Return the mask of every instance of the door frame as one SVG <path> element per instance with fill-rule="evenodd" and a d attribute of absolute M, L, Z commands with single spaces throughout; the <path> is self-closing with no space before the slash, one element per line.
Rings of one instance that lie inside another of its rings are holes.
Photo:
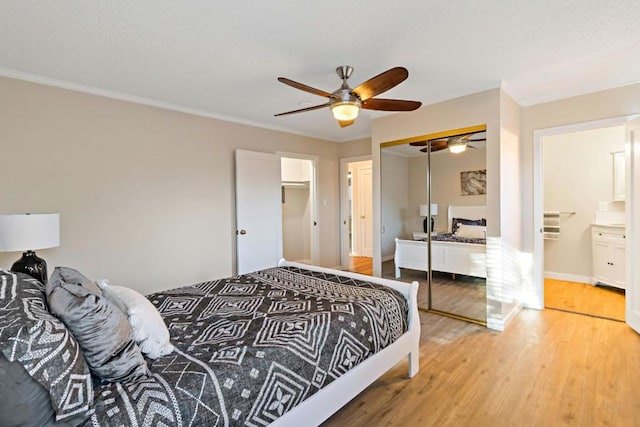
<path fill-rule="evenodd" d="M 311 162 L 312 169 L 311 173 L 310 192 L 310 201 L 311 205 L 310 210 L 311 214 L 310 229 L 310 249 L 311 265 L 319 265 L 319 232 L 318 209 L 318 190 L 317 186 L 318 180 L 317 178 L 318 174 L 317 169 L 319 158 L 318 156 L 291 152 L 277 151 L 274 153 L 282 158 L 292 158 L 312 161 Z"/>
<path fill-rule="evenodd" d="M 622 116 L 620 117 L 590 121 L 536 130 L 533 134 L 533 256 L 532 275 L 532 288 L 530 293 L 526 291 L 523 297 L 523 307 L 538 309 L 544 309 L 544 245 L 542 229 L 543 225 L 544 200 L 543 151 L 543 141 L 545 137 L 575 132 L 622 125 L 637 116 Z M 630 240 L 640 237 L 628 235 Z M 630 204 L 626 204 L 625 209 L 628 213 Z M 633 172 L 629 170 L 628 174 Z"/>
<path fill-rule="evenodd" d="M 349 163 L 364 161 L 372 161 L 372 171 L 373 167 L 372 155 L 361 155 L 363 156 L 348 157 L 340 159 L 340 174 L 339 178 L 340 192 L 340 213 L 339 224 L 340 246 L 340 258 L 341 268 L 348 269 L 349 265 L 349 235 L 347 227 L 348 215 L 348 197 L 347 176 Z M 371 201 L 373 207 L 373 197 Z M 372 183 L 372 192 L 373 190 L 373 181 Z M 372 182 L 373 180 L 373 172 L 372 174 Z"/>

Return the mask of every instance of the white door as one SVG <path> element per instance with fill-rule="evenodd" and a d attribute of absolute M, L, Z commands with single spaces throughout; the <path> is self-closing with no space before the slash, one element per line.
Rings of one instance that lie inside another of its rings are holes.
<path fill-rule="evenodd" d="M 626 165 L 626 233 L 627 242 L 626 269 L 627 286 L 626 291 L 626 320 L 630 327 L 640 334 L 640 270 L 637 262 L 640 257 L 640 119 L 635 119 L 626 124 L 627 137 L 625 145 Z"/>
<path fill-rule="evenodd" d="M 360 252 L 361 256 L 372 257 L 372 251 L 372 169 L 370 163 L 367 167 L 359 167 L 357 171 L 358 175 L 357 184 L 358 182 L 357 196 L 359 200 L 358 206 L 359 210 L 358 223 L 358 229 Z"/>
<path fill-rule="evenodd" d="M 276 266 L 278 261 L 282 258 L 282 219 L 281 196 L 281 161 L 279 155 L 241 150 L 236 150 L 236 223 L 237 245 L 237 274 L 243 274 L 262 269 Z"/>

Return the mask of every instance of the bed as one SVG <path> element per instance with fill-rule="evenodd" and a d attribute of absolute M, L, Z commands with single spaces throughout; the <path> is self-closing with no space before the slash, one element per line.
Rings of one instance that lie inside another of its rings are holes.
<path fill-rule="evenodd" d="M 447 233 L 440 233 L 431 237 L 432 253 L 432 270 L 446 273 L 457 274 L 486 278 L 486 232 L 483 238 L 458 237 L 455 233 L 457 224 L 464 223 L 482 225 L 486 226 L 486 206 L 459 206 L 449 205 L 447 212 Z M 428 272 L 428 243 L 426 239 L 420 240 L 406 240 L 396 238 L 394 258 L 396 278 L 401 278 L 401 269 L 406 268 Z"/>
<path fill-rule="evenodd" d="M 69 385 L 65 386 L 66 376 L 76 368 L 59 366 L 77 357 L 79 350 L 74 346 L 57 365 L 50 363 L 61 357 L 58 342 L 67 341 L 69 333 L 46 310 L 46 304 L 39 300 L 41 291 L 39 282 L 0 270 L 0 334 L 3 357 L 13 363 L 21 362 L 31 377 L 47 388 L 61 385 L 63 404 L 59 406 L 51 393 L 51 404 L 75 421 L 81 412 L 88 416 L 83 421 L 84 425 L 101 426 L 119 425 L 132 426 L 162 425 L 181 426 L 271 425 L 278 426 L 318 425 L 404 358 L 408 358 L 409 378 L 417 374 L 420 328 L 417 306 L 417 281 L 409 284 L 346 272 L 283 261 L 276 267 L 248 274 L 165 291 L 147 296 L 167 325 L 175 349 L 172 353 L 147 362 L 151 375 L 131 383 L 89 381 L 79 371 L 69 377 Z M 46 349 L 34 349 L 36 343 L 47 343 Z M 36 353 L 44 360 L 40 363 L 32 361 Z M 27 313 L 21 321 L 16 314 Z M 69 390 L 75 393 L 72 405 Z"/>

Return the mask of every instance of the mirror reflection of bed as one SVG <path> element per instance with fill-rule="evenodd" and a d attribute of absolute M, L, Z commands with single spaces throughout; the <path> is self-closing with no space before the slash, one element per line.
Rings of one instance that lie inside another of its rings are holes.
<path fill-rule="evenodd" d="M 431 264 L 433 272 L 431 286 L 432 309 L 479 320 L 486 320 L 485 286 L 486 282 L 486 206 L 456 206 L 450 205 L 447 210 L 447 229 L 443 232 L 436 232 L 431 234 Z M 409 270 L 428 271 L 428 239 L 417 233 L 412 233 L 412 240 L 395 239 L 394 268 L 394 278 L 399 279 Z"/>
<path fill-rule="evenodd" d="M 427 154 L 407 145 L 382 146 L 381 153 L 382 249 L 382 276 L 392 278 L 398 277 L 403 281 L 417 280 L 420 284 L 418 302 L 421 309 L 438 312 L 478 323 L 486 324 L 486 193 L 463 195 L 461 172 L 486 170 L 485 144 L 477 144 L 475 149 L 455 154 L 442 150 L 431 154 L 431 188 L 429 189 L 429 164 Z M 430 287 L 427 271 L 428 234 L 424 232 L 420 207 L 429 201 L 438 205 L 432 241 L 432 281 Z M 463 230 L 456 230 L 457 222 L 452 222 L 453 218 L 462 219 Z M 468 238 L 456 241 L 457 233 Z M 476 242 L 472 242 L 479 232 L 483 236 Z"/>

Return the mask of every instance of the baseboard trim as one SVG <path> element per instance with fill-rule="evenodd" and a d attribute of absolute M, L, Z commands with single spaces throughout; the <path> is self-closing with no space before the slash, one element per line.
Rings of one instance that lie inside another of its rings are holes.
<path fill-rule="evenodd" d="M 554 272 L 544 271 L 544 278 L 567 281 L 590 284 L 594 285 L 595 283 L 591 276 L 587 276 L 571 274 Z"/>
<path fill-rule="evenodd" d="M 384 262 L 389 261 L 394 259 L 394 255 L 386 255 L 388 256 L 384 256 L 381 258 L 382 262 Z"/>

